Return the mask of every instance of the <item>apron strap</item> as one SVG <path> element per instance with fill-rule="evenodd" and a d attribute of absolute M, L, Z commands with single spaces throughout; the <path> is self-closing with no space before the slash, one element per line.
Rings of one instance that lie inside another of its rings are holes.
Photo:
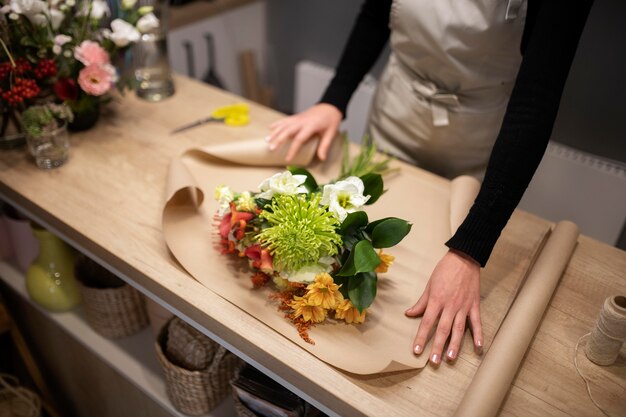
<path fill-rule="evenodd" d="M 448 108 L 459 105 L 459 101 L 457 95 L 439 90 L 435 84 L 429 81 L 421 80 L 414 78 L 411 83 L 413 90 L 429 102 L 432 114 L 434 126 L 445 126 L 449 125 Z"/>

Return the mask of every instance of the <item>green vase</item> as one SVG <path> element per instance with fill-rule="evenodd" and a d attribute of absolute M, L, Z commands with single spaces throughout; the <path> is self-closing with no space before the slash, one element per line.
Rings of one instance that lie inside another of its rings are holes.
<path fill-rule="evenodd" d="M 69 310 L 79 304 L 80 298 L 78 287 L 74 275 L 74 264 L 75 258 L 69 246 L 47 230 L 34 226 L 32 231 L 39 242 L 40 251 L 38 256 L 28 269 L 26 275 L 26 287 L 31 298 L 37 303 L 48 310 L 57 311 Z"/>

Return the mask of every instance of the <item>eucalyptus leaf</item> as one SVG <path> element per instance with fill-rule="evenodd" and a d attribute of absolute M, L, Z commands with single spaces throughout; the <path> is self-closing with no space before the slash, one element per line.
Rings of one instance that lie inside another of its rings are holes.
<path fill-rule="evenodd" d="M 377 274 L 374 272 L 362 272 L 364 273 L 359 273 L 349 279 L 348 284 L 348 296 L 353 305 L 361 312 L 370 306 L 376 297 L 377 287 Z"/>
<path fill-rule="evenodd" d="M 380 263 L 380 259 L 372 246 L 372 243 L 367 240 L 361 240 L 355 245 L 348 258 L 348 259 L 337 274 L 339 276 L 352 276 L 362 272 L 372 272 L 377 268 Z"/>
<path fill-rule="evenodd" d="M 376 202 L 384 192 L 383 185 L 383 180 L 380 174 L 373 173 L 369 173 L 359 178 L 363 181 L 364 187 L 363 195 L 369 195 L 370 197 L 366 203 L 366 205 L 370 205 Z"/>
<path fill-rule="evenodd" d="M 388 218 L 376 225 L 371 232 L 372 244 L 374 248 L 388 248 L 396 245 L 411 231 L 412 224 L 404 220 L 397 218 Z"/>

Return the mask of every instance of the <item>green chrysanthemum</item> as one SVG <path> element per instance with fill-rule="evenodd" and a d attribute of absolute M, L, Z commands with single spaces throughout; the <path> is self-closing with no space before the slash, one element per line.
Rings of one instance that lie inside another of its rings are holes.
<path fill-rule="evenodd" d="M 315 194 L 308 200 L 305 195 L 279 195 L 274 197 L 271 207 L 272 212 L 268 211 L 263 211 L 260 216 L 268 221 L 270 226 L 262 231 L 258 237 L 263 246 L 267 247 L 272 255 L 274 267 L 278 270 L 295 272 L 307 265 L 318 262 L 321 257 L 336 255 L 342 239 L 335 229 L 340 225 L 338 219 L 324 208 L 320 206 L 321 195 Z"/>

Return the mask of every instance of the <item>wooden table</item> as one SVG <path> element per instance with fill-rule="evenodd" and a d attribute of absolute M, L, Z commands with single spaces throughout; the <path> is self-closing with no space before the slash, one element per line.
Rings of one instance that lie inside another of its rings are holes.
<path fill-rule="evenodd" d="M 220 125 L 204 126 L 173 137 L 167 134 L 172 128 L 204 116 L 214 107 L 242 100 L 237 97 L 188 79 L 176 77 L 176 96 L 160 103 L 143 102 L 130 95 L 109 106 L 96 128 L 88 132 L 72 135 L 70 160 L 60 170 L 40 171 L 22 151 L 1 152 L 0 157 L 0 197 L 23 211 L 163 305 L 326 412 L 339 415 L 408 416 L 448 416 L 453 413 L 480 362 L 467 339 L 455 365 L 443 364 L 437 369 L 428 366 L 422 370 L 370 376 L 351 375 L 330 367 L 189 277 L 171 257 L 165 245 L 160 226 L 167 170 L 170 159 L 189 148 L 220 140 L 266 136 L 268 124 L 282 115 L 252 103 L 252 125 L 235 129 Z M 504 404 L 501 415 L 537 416 L 556 415 L 600 415 L 587 397 L 585 387 L 573 366 L 574 348 L 579 337 L 592 329 L 604 299 L 611 295 L 626 294 L 626 253 L 582 236 L 580 242 Z M 491 264 L 517 271 L 528 263 L 527 240 L 548 225 L 546 221 L 518 210 L 512 219 L 496 249 Z M 591 378 L 594 395 L 615 415 L 625 415 L 626 360 L 623 353 L 616 366 L 604 369 L 589 364 L 581 351 L 579 358 L 583 371 Z M 497 277 L 494 268 L 488 267 L 483 275 L 483 293 Z M 486 346 L 494 339 L 495 326 L 485 326 Z M 504 288 L 501 296 L 512 296 L 514 288 Z M 443 181 L 425 172 L 434 181 Z"/>

